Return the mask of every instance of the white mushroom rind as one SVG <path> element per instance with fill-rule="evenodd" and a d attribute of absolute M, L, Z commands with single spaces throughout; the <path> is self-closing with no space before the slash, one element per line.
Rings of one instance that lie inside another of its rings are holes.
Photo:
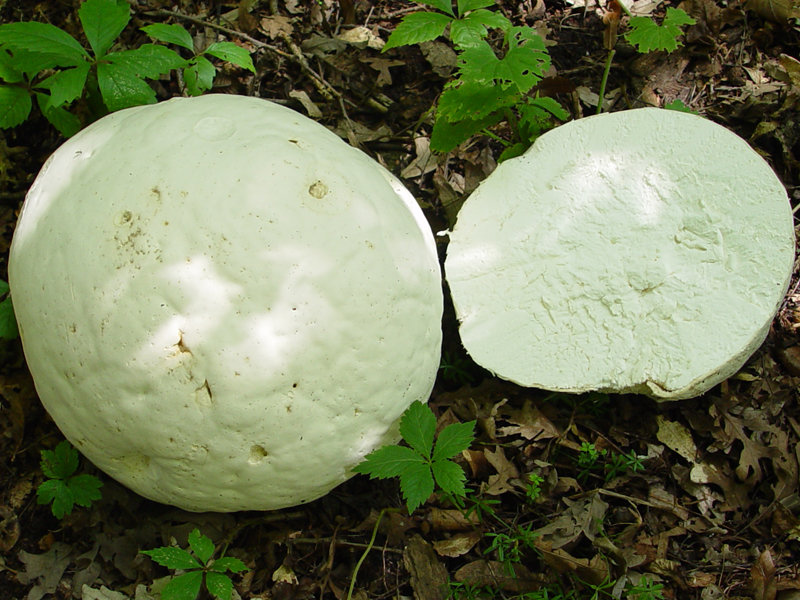
<path fill-rule="evenodd" d="M 695 397 L 736 372 L 763 341 L 788 285 L 794 260 L 793 218 L 785 190 L 767 163 L 733 132 L 696 115 L 657 109 L 641 109 L 590 117 L 566 124 L 540 137 L 524 155 L 501 164 L 465 202 L 451 235 L 445 270 L 459 321 L 462 343 L 475 361 L 499 376 L 522 385 L 569 392 L 604 391 L 644 393 L 663 400 Z"/>
<path fill-rule="evenodd" d="M 255 98 L 213 95 L 124 110 L 105 117 L 70 139 L 49 159 L 28 194 L 13 241 L 8 272 L 26 358 L 40 398 L 66 437 L 100 468 L 141 495 L 193 511 L 266 510 L 299 504 L 322 496 L 351 475 L 351 468 L 373 449 L 398 440 L 396 421 L 413 401 L 428 399 L 439 364 L 442 302 L 440 272 L 433 237 L 415 200 L 389 172 L 318 124 L 286 108 Z"/>

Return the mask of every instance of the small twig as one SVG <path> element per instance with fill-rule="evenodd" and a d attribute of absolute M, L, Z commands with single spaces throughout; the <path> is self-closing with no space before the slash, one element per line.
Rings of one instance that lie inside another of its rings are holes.
<path fill-rule="evenodd" d="M 346 546 L 350 547 L 372 549 L 371 545 L 367 543 L 351 542 L 337 539 L 333 537 L 320 537 L 318 538 L 291 538 L 286 541 L 291 543 L 312 544 L 316 544 L 326 542 L 328 542 L 335 546 Z M 402 554 L 402 550 L 388 547 L 384 549 L 387 552 Z"/>
<path fill-rule="evenodd" d="M 332 101 L 334 97 L 341 98 L 341 94 L 323 79 L 321 75 L 317 74 L 311 67 L 299 47 L 294 42 L 287 33 L 281 32 L 281 38 L 285 44 L 290 48 L 295 59 L 300 64 L 301 68 L 306 74 L 310 76 L 312 82 L 322 96 L 327 100 Z"/>

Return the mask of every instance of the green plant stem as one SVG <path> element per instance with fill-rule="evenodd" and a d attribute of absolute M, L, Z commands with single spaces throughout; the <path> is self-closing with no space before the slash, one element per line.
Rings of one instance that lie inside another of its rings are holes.
<path fill-rule="evenodd" d="M 352 600 L 352 595 L 359 570 L 367 555 L 373 547 L 381 520 L 385 513 L 392 509 L 384 508 L 379 514 L 374 527 L 372 533 L 369 543 L 356 564 L 352 575 L 350 584 L 347 595 L 346 600 Z"/>
<path fill-rule="evenodd" d="M 597 114 L 601 113 L 603 109 L 605 90 L 612 62 L 615 55 L 615 49 L 611 49 L 608 54 L 600 86 L 597 110 Z"/>

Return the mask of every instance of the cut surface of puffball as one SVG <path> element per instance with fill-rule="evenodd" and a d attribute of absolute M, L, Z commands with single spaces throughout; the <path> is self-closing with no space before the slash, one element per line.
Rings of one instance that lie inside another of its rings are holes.
<path fill-rule="evenodd" d="M 320 497 L 351 475 L 351 470 L 369 451 L 398 439 L 396 421 L 414 400 L 427 401 L 439 365 L 442 301 L 440 272 L 433 236 L 413 198 L 389 172 L 315 122 L 275 103 L 240 96 L 210 95 L 124 110 L 107 116 L 71 138 L 47 161 L 27 196 L 14 237 L 9 267 L 10 283 L 26 357 L 41 400 L 67 438 L 102 470 L 147 498 L 194 511 L 265 510 L 299 504 Z"/>
<path fill-rule="evenodd" d="M 460 325 L 462 343 L 476 362 L 501 377 L 524 386 L 571 392 L 599 391 L 643 393 L 659 399 L 677 399 L 697 396 L 736 372 L 763 341 L 789 284 L 794 258 L 793 216 L 784 188 L 767 163 L 740 138 L 723 127 L 696 115 L 652 108 L 604 114 L 573 121 L 541 136 L 523 156 L 503 162 L 464 203 L 451 236 L 444 268 Z"/>

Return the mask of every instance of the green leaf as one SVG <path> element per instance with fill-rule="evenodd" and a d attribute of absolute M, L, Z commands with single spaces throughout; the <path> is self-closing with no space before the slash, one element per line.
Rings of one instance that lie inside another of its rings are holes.
<path fill-rule="evenodd" d="M 85 0 L 78 10 L 78 14 L 88 41 L 96 57 L 100 58 L 106 55 L 112 44 L 124 29 L 130 19 L 130 5 L 124 0 Z"/>
<path fill-rule="evenodd" d="M 64 481 L 55 479 L 43 482 L 37 490 L 37 503 L 44 504 L 52 500 L 51 512 L 56 518 L 61 519 L 66 515 L 71 513 L 74 505 L 74 500 L 68 487 Z M 47 492 L 41 492 L 43 487 Z M 43 501 L 41 501 L 45 498 L 50 498 Z M 39 497 L 40 492 L 43 496 Z"/>
<path fill-rule="evenodd" d="M 435 8 L 450 15 L 455 16 L 452 8 L 452 4 L 451 0 L 418 0 L 419 3 L 434 7 Z"/>
<path fill-rule="evenodd" d="M 431 466 L 436 483 L 443 491 L 449 494 L 461 497 L 465 496 L 465 485 L 466 477 L 462 468 L 457 463 L 448 460 L 442 461 L 434 461 Z"/>
<path fill-rule="evenodd" d="M 681 99 L 675 99 L 664 106 L 665 109 L 672 110 L 694 114 L 699 114 L 698 112 L 693 110 L 686 105 Z"/>
<path fill-rule="evenodd" d="M 149 557 L 155 562 L 160 565 L 172 569 L 178 569 L 185 570 L 202 568 L 202 565 L 187 551 L 181 548 L 173 547 L 161 547 L 156 549 L 140 551 L 141 553 Z"/>
<path fill-rule="evenodd" d="M 80 97 L 82 93 L 90 67 L 90 63 L 84 63 L 75 67 L 59 71 L 42 81 L 37 87 L 41 87 L 50 90 L 50 99 L 48 105 L 54 107 L 69 103 Z"/>
<path fill-rule="evenodd" d="M 13 50 L 12 65 L 15 69 L 28 76 L 29 78 L 43 70 L 61 66 L 71 66 L 69 65 L 64 65 L 60 57 L 56 56 L 31 52 L 20 49 Z"/>
<path fill-rule="evenodd" d="M 10 83 L 20 83 L 23 79 L 22 73 L 15 63 L 14 59 L 9 52 L 3 49 L 0 49 L 0 80 Z"/>
<path fill-rule="evenodd" d="M 531 35 L 525 34 L 523 38 L 513 38 L 525 43 L 510 43 L 510 47 L 498 65 L 495 73 L 498 78 L 512 82 L 517 88 L 520 93 L 526 93 L 539 81 L 550 66 L 550 57 L 544 44 L 544 40 L 534 33 Z"/>
<path fill-rule="evenodd" d="M 246 69 L 255 73 L 255 68 L 248 50 L 231 42 L 217 42 L 210 45 L 203 53 L 226 61 Z"/>
<path fill-rule="evenodd" d="M 464 84 L 492 82 L 496 76 L 496 71 L 500 62 L 491 46 L 486 41 L 481 41 L 477 44 L 469 47 L 463 50 L 458 58 L 460 79 Z"/>
<path fill-rule="evenodd" d="M 247 566 L 239 559 L 232 557 L 223 557 L 214 561 L 210 569 L 215 572 L 222 573 L 228 571 L 236 573 L 249 570 Z"/>
<path fill-rule="evenodd" d="M 373 478 L 383 479 L 400 476 L 408 470 L 420 464 L 426 465 L 425 459 L 412 449 L 402 446 L 385 446 L 368 454 L 363 462 L 356 466 L 352 471 L 362 474 L 366 474 Z"/>
<path fill-rule="evenodd" d="M 200 591 L 203 579 L 203 575 L 202 571 L 192 571 L 173 578 L 164 587 L 161 591 L 161 600 L 195 600 Z"/>
<path fill-rule="evenodd" d="M 81 123 L 79 118 L 62 107 L 50 106 L 50 97 L 41 93 L 36 93 L 36 99 L 41 111 L 48 120 L 60 133 L 66 137 L 70 137 L 76 133 L 81 129 Z"/>
<path fill-rule="evenodd" d="M 419 401 L 414 401 L 404 413 L 401 419 L 399 429 L 402 437 L 416 452 L 429 459 L 431 451 L 436 427 L 436 419 L 432 411 L 426 405 Z"/>
<path fill-rule="evenodd" d="M 0 128 L 7 128 L 14 127 L 25 121 L 30 113 L 32 105 L 31 99 L 27 90 L 21 87 L 5 85 L 0 85 Z"/>
<path fill-rule="evenodd" d="M 187 61 L 174 51 L 164 46 L 156 44 L 144 44 L 137 49 L 114 52 L 105 56 L 105 60 L 136 77 L 154 79 L 172 70 L 186 66 Z M 98 66 L 107 63 L 101 62 Z"/>
<path fill-rule="evenodd" d="M 62 479 L 66 479 L 72 475 L 77 469 L 79 464 L 79 453 L 66 441 L 61 441 L 53 451 L 47 450 L 41 450 L 41 461 L 40 466 L 45 476 L 49 478 Z"/>
<path fill-rule="evenodd" d="M 501 120 L 502 116 L 500 113 L 495 113 L 482 119 L 476 120 L 463 120 L 451 122 L 445 118 L 438 115 L 434 123 L 430 141 L 430 147 L 433 151 L 441 153 L 446 153 L 451 151 L 477 133 L 495 124 Z"/>
<path fill-rule="evenodd" d="M 519 94 L 514 86 L 504 87 L 500 85 L 487 85 L 483 83 L 466 83 L 457 87 L 450 87 L 441 94 L 437 108 L 437 120 L 441 117 L 452 123 L 466 120 L 479 121 L 487 118 L 493 113 L 516 104 L 519 98 Z"/>
<path fill-rule="evenodd" d="M 495 5 L 495 0 L 458 0 L 457 4 L 458 8 L 458 14 L 462 16 L 469 11 L 473 11 L 477 9 L 480 9 Z"/>
<path fill-rule="evenodd" d="M 519 114 L 518 129 L 519 136 L 529 144 L 544 131 L 552 127 L 553 123 L 553 117 L 563 121 L 569 119 L 569 114 L 555 99 L 548 97 L 536 97 L 516 107 Z M 510 158 L 510 152 L 506 152 L 504 158 Z"/>
<path fill-rule="evenodd" d="M 472 12 L 465 17 L 455 21 L 451 24 L 450 37 L 455 45 L 462 48 L 467 48 L 478 44 L 488 35 L 488 28 L 499 28 L 505 31 L 511 27 L 511 23 L 504 15 L 483 9 L 479 9 Z"/>
<path fill-rule="evenodd" d="M 64 481 L 59 479 L 50 479 L 43 482 L 37 489 L 37 504 L 44 505 L 52 502 L 51 511 L 56 518 L 60 519 L 71 512 L 74 504 L 69 490 Z"/>
<path fill-rule="evenodd" d="M 444 428 L 438 435 L 432 457 L 434 462 L 450 459 L 469 447 L 474 439 L 474 431 L 475 421 L 463 423 L 457 423 L 451 424 Z"/>
<path fill-rule="evenodd" d="M 12 299 L 8 295 L 0 304 L 0 338 L 10 340 L 19 337 L 19 332 L 13 308 Z M 5 281 L 0 281 L 5 287 L 5 292 L 0 292 L 0 296 L 8 292 L 8 285 Z M 2 105 L 2 88 L 0 88 L 0 105 Z"/>
<path fill-rule="evenodd" d="M 97 69 L 98 84 L 105 105 L 111 112 L 133 106 L 156 103 L 156 92 L 144 81 L 124 66 L 111 63 L 99 63 Z"/>
<path fill-rule="evenodd" d="M 230 600 L 233 586 L 231 579 L 227 576 L 217 572 L 209 572 L 206 576 L 206 586 L 208 590 L 213 596 L 222 600 Z"/>
<path fill-rule="evenodd" d="M 194 45 L 192 37 L 186 29 L 178 24 L 168 24 L 156 23 L 139 28 L 148 35 L 161 42 L 174 44 L 185 48 L 194 53 Z"/>
<path fill-rule="evenodd" d="M 188 536 L 188 540 L 190 548 L 203 564 L 207 563 L 211 557 L 214 551 L 214 545 L 211 539 L 200 533 L 196 527 Z"/>
<path fill-rule="evenodd" d="M 424 12 L 416 12 L 406 16 L 390 35 L 382 51 L 386 51 L 392 48 L 406 45 L 417 44 L 435 39 L 443 34 L 446 27 L 453 19 L 449 16 L 438 13 Z"/>
<path fill-rule="evenodd" d="M 88 474 L 81 474 L 69 478 L 66 483 L 76 504 L 80 506 L 87 507 L 91 506 L 92 502 L 96 500 L 100 500 L 102 496 L 99 490 L 102 486 L 102 482 L 95 476 Z"/>
<path fill-rule="evenodd" d="M 46 55 L 62 66 L 75 66 L 90 58 L 84 48 L 71 36 L 59 28 L 47 23 L 31 22 L 19 22 L 0 25 L 0 44 L 11 50 L 12 54 L 17 50 Z"/>
<path fill-rule="evenodd" d="M 635 46 L 638 52 L 643 53 L 658 50 L 673 51 L 680 45 L 677 38 L 682 34 L 680 27 L 684 25 L 694 24 L 695 20 L 683 10 L 669 7 L 661 25 L 656 24 L 651 18 L 637 16 L 631 18 L 629 23 L 630 29 L 625 35 L 625 39 L 630 43 Z"/>
<path fill-rule="evenodd" d="M 419 462 L 408 467 L 400 476 L 400 485 L 403 496 L 406 500 L 408 510 L 410 515 L 418 507 L 428 499 L 433 492 L 434 486 L 434 482 L 429 464 L 423 462 Z"/>
<path fill-rule="evenodd" d="M 209 60 L 202 56 L 197 56 L 192 60 L 190 65 L 184 69 L 184 80 L 188 93 L 193 96 L 197 96 L 212 88 L 213 84 L 213 80 L 216 74 L 216 68 Z"/>

